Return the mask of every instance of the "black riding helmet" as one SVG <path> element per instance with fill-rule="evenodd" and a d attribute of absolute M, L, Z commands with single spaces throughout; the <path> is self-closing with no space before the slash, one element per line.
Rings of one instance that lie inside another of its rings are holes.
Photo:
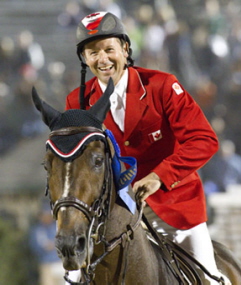
<path fill-rule="evenodd" d="M 83 50 L 84 45 L 92 41 L 100 38 L 109 37 L 117 37 L 129 43 L 129 47 L 131 44 L 130 40 L 125 30 L 124 26 L 118 17 L 109 12 L 97 12 L 91 14 L 87 16 L 79 23 L 76 34 L 77 38 L 77 53 L 80 58 Z"/>
<path fill-rule="evenodd" d="M 128 56 L 127 60 L 130 66 L 134 64 L 134 62 L 131 57 L 132 51 L 130 47 L 131 43 L 129 38 L 126 32 L 123 24 L 118 17 L 113 14 L 109 12 L 97 12 L 88 15 L 82 19 L 78 26 L 76 34 L 77 40 L 77 54 L 81 62 L 82 67 L 81 72 L 80 97 L 80 105 L 82 109 L 85 109 L 84 103 L 85 81 L 86 69 L 87 65 L 83 61 L 82 55 L 81 55 L 83 51 L 84 45 L 90 42 L 101 38 L 112 37 L 116 37 L 128 43 L 129 47 Z"/>

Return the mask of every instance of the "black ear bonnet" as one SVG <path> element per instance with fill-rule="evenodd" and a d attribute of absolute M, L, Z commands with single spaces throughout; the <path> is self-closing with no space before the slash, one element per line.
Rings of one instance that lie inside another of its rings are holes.
<path fill-rule="evenodd" d="M 57 154 L 63 161 L 72 161 L 79 155 L 85 145 L 94 140 L 101 140 L 106 143 L 105 135 L 103 134 L 102 127 L 103 122 L 110 107 L 109 97 L 113 93 L 114 87 L 113 80 L 110 78 L 108 85 L 104 93 L 94 106 L 87 110 L 74 109 L 68 110 L 62 113 L 56 110 L 42 100 L 39 97 L 35 88 L 33 88 L 32 93 L 33 101 L 37 109 L 41 112 L 43 120 L 52 132 L 71 127 L 92 127 L 98 129 L 95 131 L 78 132 L 74 134 L 64 135 L 58 135 L 50 136 L 46 143 L 47 147 Z"/>
<path fill-rule="evenodd" d="M 66 127 L 70 127 L 89 126 L 94 127 L 100 130 L 99 132 L 81 132 L 71 135 L 59 135 L 53 136 L 48 139 L 46 143 L 46 147 L 51 149 L 58 156 L 64 161 L 71 161 L 78 157 L 84 149 L 85 145 L 89 144 L 91 141 L 102 140 L 106 145 L 105 135 L 101 132 L 102 128 L 102 123 L 91 114 L 83 110 L 76 109 L 68 110 L 59 116 L 51 130 L 52 131 L 62 129 Z"/>

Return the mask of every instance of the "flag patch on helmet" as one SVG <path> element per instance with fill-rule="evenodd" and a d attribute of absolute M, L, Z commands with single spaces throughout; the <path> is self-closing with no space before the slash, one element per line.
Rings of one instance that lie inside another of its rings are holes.
<path fill-rule="evenodd" d="M 105 16 L 106 12 L 100 12 L 96 13 L 93 13 L 89 15 L 82 20 L 83 25 L 90 31 L 97 31 L 95 32 L 99 31 L 95 29 L 99 28 L 98 27 L 103 17 Z"/>
<path fill-rule="evenodd" d="M 181 87 L 178 83 L 174 83 L 172 86 L 173 89 L 177 95 L 181 95 L 179 94 L 183 93 L 183 89 Z"/>

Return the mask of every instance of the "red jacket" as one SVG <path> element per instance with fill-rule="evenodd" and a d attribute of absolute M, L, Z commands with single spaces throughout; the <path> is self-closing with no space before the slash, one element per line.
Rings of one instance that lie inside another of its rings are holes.
<path fill-rule="evenodd" d="M 206 212 L 205 197 L 201 181 L 196 171 L 206 163 L 218 149 L 218 142 L 215 134 L 200 108 L 188 93 L 178 82 L 175 76 L 163 72 L 135 67 L 129 67 L 129 74 L 126 101 L 125 130 L 123 134 L 112 119 L 111 111 L 108 114 L 104 123 L 113 133 L 120 147 L 122 156 L 132 156 L 137 159 L 138 173 L 135 180 L 141 179 L 152 171 L 158 175 L 163 183 L 161 189 L 147 198 L 147 203 L 162 220 L 174 227 L 181 229 L 188 229 L 207 220 Z M 102 94 L 97 78 L 95 77 L 86 83 L 85 100 L 87 106 L 92 106 Z M 79 108 L 79 87 L 69 94 L 66 100 L 66 109 Z"/>

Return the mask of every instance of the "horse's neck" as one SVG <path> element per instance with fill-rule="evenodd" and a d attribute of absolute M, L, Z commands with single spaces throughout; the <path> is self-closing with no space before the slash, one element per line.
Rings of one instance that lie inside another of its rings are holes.
<path fill-rule="evenodd" d="M 109 279 L 108 279 L 110 283 L 99 283 L 102 284 L 121 284 L 115 280 L 120 280 L 123 273 L 123 267 L 128 261 L 128 273 L 126 272 L 126 285 L 139 284 L 147 284 L 147 280 L 153 281 L 153 284 L 159 284 L 156 280 L 158 274 L 158 263 L 157 258 L 153 249 L 145 234 L 144 230 L 140 223 L 134 231 L 133 240 L 129 239 L 122 243 L 122 241 L 107 255 L 102 264 L 99 271 L 96 272 L 100 280 L 102 280 L 104 272 Z M 116 204 L 112 210 L 106 226 L 106 240 L 109 242 L 115 241 L 121 237 L 121 235 L 127 231 L 127 225 L 134 227 L 138 220 L 138 212 L 134 215 L 122 206 Z M 140 271 L 145 272 L 149 272 L 146 277 L 142 280 L 143 276 L 136 276 L 136 262 L 138 259 L 138 269 L 140 266 Z M 100 252 L 100 247 L 94 252 L 98 256 Z M 115 282 L 110 282 L 110 280 L 114 280 Z"/>
<path fill-rule="evenodd" d="M 138 219 L 138 214 L 137 210 L 134 215 L 128 210 L 124 207 L 117 204 L 116 203 L 111 211 L 110 216 L 107 221 L 107 224 L 106 233 L 109 238 L 114 238 L 127 230 L 127 225 L 135 226 L 134 225 Z"/>

